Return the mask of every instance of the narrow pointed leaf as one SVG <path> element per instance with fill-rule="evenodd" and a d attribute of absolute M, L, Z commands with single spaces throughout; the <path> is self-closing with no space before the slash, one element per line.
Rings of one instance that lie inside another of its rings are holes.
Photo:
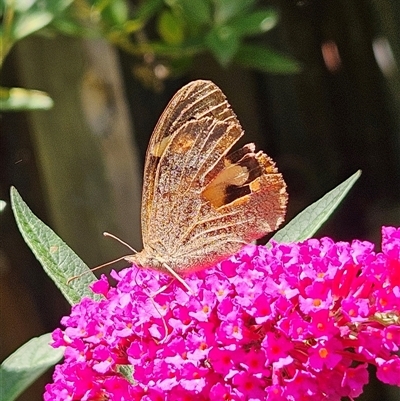
<path fill-rule="evenodd" d="M 89 288 L 89 284 L 96 280 L 95 276 L 78 256 L 47 226 L 35 216 L 23 200 L 16 189 L 11 187 L 11 199 L 12 209 L 19 229 L 24 239 L 46 272 L 55 283 L 61 291 L 70 304 L 76 304 L 83 296 L 99 299 L 99 297 L 94 295 Z M 86 273 L 83 277 L 79 278 L 67 283 L 70 278 L 81 274 Z"/>
<path fill-rule="evenodd" d="M 212 6 L 209 1 L 180 0 L 180 1 L 176 3 L 176 9 L 180 8 L 181 12 L 181 16 L 191 27 L 196 28 L 212 23 Z"/>
<path fill-rule="evenodd" d="M 12 354 L 0 365 L 0 392 L 2 401 L 10 401 L 14 400 L 38 378 L 47 370 L 61 359 L 64 351 L 63 348 L 54 349 L 49 344 L 51 340 L 51 334 L 49 333 L 39 337 L 31 339 Z"/>
<path fill-rule="evenodd" d="M 10 31 L 13 42 L 17 41 L 36 32 L 50 24 L 53 20 L 59 16 L 62 18 L 61 13 L 74 1 L 72 0 L 33 1 L 31 0 L 27 1 L 16 0 L 9 2 L 8 6 L 13 9 L 13 18 Z"/>
<path fill-rule="evenodd" d="M 272 237 L 273 240 L 279 243 L 285 243 L 305 240 L 313 236 L 316 232 L 335 210 L 352 187 L 361 175 L 361 171 L 359 170 L 341 184 L 314 203 L 309 206 L 295 217 Z"/>
<path fill-rule="evenodd" d="M 46 26 L 53 20 L 54 16 L 53 14 L 45 10 L 28 10 L 30 11 L 20 15 L 16 18 L 12 27 L 12 37 L 14 41 L 19 40 L 37 31 Z"/>
<path fill-rule="evenodd" d="M 251 9 L 255 2 L 255 0 L 214 0 L 214 23 L 217 25 L 221 25 L 225 23 L 236 16 L 243 14 L 250 9 Z"/>
<path fill-rule="evenodd" d="M 248 36 L 257 34 L 269 31 L 277 24 L 278 20 L 278 14 L 275 10 L 271 8 L 271 9 L 262 10 L 262 9 L 244 15 L 240 15 L 229 24 L 235 29 L 237 36 Z"/>
<path fill-rule="evenodd" d="M 183 19 L 176 16 L 171 12 L 165 9 L 160 15 L 158 19 L 157 28 L 158 32 L 160 36 L 167 44 L 178 45 L 183 42 L 185 35 L 184 29 L 185 29 L 184 23 Z"/>
<path fill-rule="evenodd" d="M 232 27 L 226 26 L 218 27 L 213 29 L 206 35 L 205 39 L 205 43 L 208 48 L 213 54 L 216 59 L 223 67 L 227 66 L 235 55 L 239 47 L 240 43 L 239 39 L 235 31 Z"/>
<path fill-rule="evenodd" d="M 295 74 L 300 72 L 302 68 L 299 62 L 288 56 L 263 46 L 252 44 L 242 44 L 235 54 L 234 59 L 235 63 L 247 68 L 253 68 L 260 71 L 275 74 Z"/>

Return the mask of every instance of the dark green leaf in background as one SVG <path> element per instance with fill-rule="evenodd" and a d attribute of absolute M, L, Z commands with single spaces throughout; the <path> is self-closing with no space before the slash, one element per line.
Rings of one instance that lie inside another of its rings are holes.
<path fill-rule="evenodd" d="M 214 56 L 222 66 L 227 66 L 235 55 L 239 47 L 240 43 L 239 39 L 234 29 L 228 26 L 222 26 L 220 27 L 216 27 L 209 32 L 206 37 L 206 44 L 208 48 Z"/>
<path fill-rule="evenodd" d="M 126 0 L 112 0 L 114 1 L 109 1 L 103 9 L 100 9 L 101 15 L 103 22 L 107 24 L 110 27 L 118 26 L 122 26 L 129 18 L 128 5 Z"/>
<path fill-rule="evenodd" d="M 225 24 L 231 19 L 239 15 L 244 13 L 245 11 L 250 9 L 255 2 L 255 0 L 213 0 L 215 8 L 214 17 L 214 23 L 219 26 Z"/>
<path fill-rule="evenodd" d="M 39 30 L 49 24 L 53 20 L 54 16 L 53 14 L 45 10 L 41 11 L 42 10 L 33 11 L 28 13 L 22 14 L 15 19 L 11 32 L 12 38 L 15 41 L 19 40 Z"/>
<path fill-rule="evenodd" d="M 62 12 L 71 4 L 73 0 L 63 0 L 43 1 L 33 0 L 29 1 L 25 0 L 17 0 L 13 1 L 7 0 L 5 4 L 7 8 L 11 8 L 13 13 L 13 18 L 10 31 L 10 34 L 13 41 L 19 40 L 41 29 L 49 24 L 58 14 Z"/>
<path fill-rule="evenodd" d="M 170 2 L 172 7 L 179 7 L 181 12 L 181 17 L 185 19 L 190 26 L 200 26 L 212 23 L 212 11 L 210 2 L 207 0 L 199 0 L 195 1 L 191 0 L 180 0 L 178 1 Z"/>
<path fill-rule="evenodd" d="M 299 73 L 301 70 L 301 66 L 297 61 L 290 57 L 279 53 L 274 50 L 270 49 L 265 46 L 244 44 L 240 46 L 233 60 L 238 64 L 245 67 L 257 69 L 264 72 L 279 74 L 290 74 Z"/>
<path fill-rule="evenodd" d="M 69 13 L 64 13 L 62 18 L 57 18 L 52 21 L 49 28 L 57 32 L 65 35 L 72 36 L 90 38 L 97 38 L 101 37 L 101 33 L 92 26 L 86 24 L 82 21 L 77 19 L 74 15 L 70 15 Z"/>
<path fill-rule="evenodd" d="M 183 42 L 185 35 L 185 28 L 184 21 L 169 10 L 164 10 L 161 14 L 158 20 L 157 29 L 160 36 L 167 44 L 177 45 Z"/>
<path fill-rule="evenodd" d="M 247 14 L 242 15 L 234 19 L 230 24 L 236 32 L 238 36 L 242 36 L 259 34 L 270 30 L 275 27 L 278 21 L 278 13 L 273 9 L 269 9 L 267 10 L 260 10 Z"/>

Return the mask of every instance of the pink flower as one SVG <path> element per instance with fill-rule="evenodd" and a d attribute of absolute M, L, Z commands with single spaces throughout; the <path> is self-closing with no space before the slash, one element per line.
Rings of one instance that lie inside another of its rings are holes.
<path fill-rule="evenodd" d="M 65 359 L 62 365 L 57 366 L 53 378 L 54 382 L 46 386 L 45 400 L 139 400 L 143 401 L 174 400 L 180 401 L 251 400 L 281 401 L 291 399 L 338 401 L 343 397 L 357 397 L 368 380 L 367 365 L 376 365 L 378 379 L 399 386 L 400 359 L 397 354 L 400 344 L 400 279 L 400 229 L 383 228 L 382 252 L 376 254 L 372 243 L 359 241 L 334 243 L 330 238 L 315 239 L 293 244 L 274 244 L 269 248 L 261 246 L 247 246 L 238 254 L 210 269 L 184 278 L 195 293 L 189 293 L 175 280 L 160 293 L 156 291 L 170 283 L 171 277 L 156 272 L 132 267 L 111 275 L 118 281 L 116 288 L 110 287 L 105 276 L 92 286 L 93 291 L 105 297 L 100 303 L 86 298 L 72 308 L 70 316 L 63 318 L 64 331 L 58 329 L 53 333 L 54 347 L 66 346 Z"/>

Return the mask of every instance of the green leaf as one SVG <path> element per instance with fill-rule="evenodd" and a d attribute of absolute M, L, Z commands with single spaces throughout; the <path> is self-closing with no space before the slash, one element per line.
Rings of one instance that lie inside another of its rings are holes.
<path fill-rule="evenodd" d="M 15 18 L 12 28 L 11 34 L 13 40 L 16 41 L 21 39 L 39 30 L 49 24 L 53 19 L 54 15 L 44 10 L 38 10 L 25 13 L 27 14 L 22 14 Z"/>
<path fill-rule="evenodd" d="M 12 354 L 0 365 L 0 392 L 2 401 L 10 401 L 14 400 L 22 393 L 39 377 L 62 358 L 63 354 L 63 348 L 54 349 L 49 344 L 51 340 L 51 334 L 48 333 L 36 338 L 31 339 Z"/>
<path fill-rule="evenodd" d="M 14 42 L 15 41 L 19 40 L 47 26 L 57 15 L 61 13 L 71 4 L 73 0 L 64 0 L 42 1 L 33 0 L 29 1 L 23 0 L 15 0 L 17 1 L 8 2 L 7 7 L 14 9 L 14 17 L 11 26 L 11 36 Z"/>
<path fill-rule="evenodd" d="M 24 239 L 46 272 L 61 291 L 70 304 L 78 303 L 84 296 L 100 300 L 100 296 L 96 295 L 89 289 L 89 285 L 96 280 L 95 276 L 78 256 L 47 226 L 33 214 L 14 187 L 11 187 L 11 204 L 18 227 Z M 79 275 L 85 273 L 83 277 L 73 280 L 67 284 L 69 278 Z"/>
<path fill-rule="evenodd" d="M 282 74 L 290 74 L 299 73 L 301 69 L 300 63 L 289 57 L 281 54 L 264 46 L 243 44 L 238 50 L 234 58 L 235 62 L 247 68 L 249 67 L 269 73 Z"/>
<path fill-rule="evenodd" d="M 100 32 L 95 25 L 86 24 L 81 20 L 78 19 L 74 16 L 66 12 L 63 16 L 59 18 L 55 18 L 52 22 L 49 27 L 50 35 L 54 35 L 54 30 L 56 34 L 63 34 L 69 36 L 83 37 L 90 38 L 98 38 L 102 36 Z"/>
<path fill-rule="evenodd" d="M 29 90 L 21 88 L 4 88 L 0 87 L 0 111 L 11 111 L 34 110 L 47 110 L 53 107 L 53 103 L 52 99 L 44 92 L 35 90 Z"/>
<path fill-rule="evenodd" d="M 180 0 L 172 2 L 171 7 L 173 8 L 174 6 L 179 7 L 180 11 L 181 18 L 184 18 L 192 29 L 206 24 L 210 24 L 212 20 L 211 7 L 211 3 L 207 0 L 195 0 L 197 1 L 189 0 Z"/>
<path fill-rule="evenodd" d="M 213 0 L 214 6 L 215 6 L 214 19 L 216 25 L 221 25 L 227 23 L 231 19 L 243 14 L 252 7 L 256 0 Z"/>
<path fill-rule="evenodd" d="M 239 17 L 233 20 L 230 25 L 236 32 L 238 36 L 245 36 L 257 34 L 265 32 L 275 27 L 278 21 L 278 13 L 273 9 L 266 10 L 259 10 Z"/>
<path fill-rule="evenodd" d="M 319 200 L 309 206 L 295 217 L 272 237 L 272 239 L 280 243 L 286 243 L 305 240 L 313 236 L 316 232 L 335 210 L 352 187 L 361 175 L 361 171 L 359 170 L 345 181 L 329 192 Z"/>
<path fill-rule="evenodd" d="M 33 10 L 47 10 L 54 14 L 61 12 L 67 8 L 74 0 L 54 0 L 50 1 L 32 0 L 5 0 L 7 7 L 12 7 L 15 12 L 21 14 L 28 13 Z"/>
<path fill-rule="evenodd" d="M 158 41 L 142 43 L 137 45 L 133 54 L 142 55 L 151 52 L 156 54 L 160 56 L 171 57 L 189 57 L 198 54 L 207 50 L 202 41 L 198 40 L 191 40 L 179 45 L 171 45 L 164 42 Z"/>
<path fill-rule="evenodd" d="M 142 29 L 145 23 L 140 19 L 128 19 L 124 24 L 122 28 L 125 33 L 130 34 L 131 34 L 138 31 L 138 30 Z"/>
<path fill-rule="evenodd" d="M 158 20 L 157 29 L 160 36 L 167 44 L 176 45 L 181 44 L 184 39 L 184 23 L 182 19 L 175 16 L 172 12 L 166 10 L 162 12 Z"/>
<path fill-rule="evenodd" d="M 163 8 L 164 4 L 164 0 L 144 0 L 146 1 L 141 1 L 139 6 L 135 15 L 135 19 L 140 19 L 144 21 L 146 21 L 153 17 L 158 12 Z"/>
<path fill-rule="evenodd" d="M 113 0 L 108 3 L 106 7 L 105 7 L 101 11 L 102 22 L 110 26 L 118 26 L 122 25 L 127 22 L 128 18 L 128 3 L 124 0 Z"/>
<path fill-rule="evenodd" d="M 223 26 L 213 29 L 208 33 L 206 37 L 205 42 L 207 46 L 214 56 L 223 67 L 227 66 L 231 61 L 235 55 L 239 47 L 240 43 L 239 39 L 234 29 L 228 26 Z"/>

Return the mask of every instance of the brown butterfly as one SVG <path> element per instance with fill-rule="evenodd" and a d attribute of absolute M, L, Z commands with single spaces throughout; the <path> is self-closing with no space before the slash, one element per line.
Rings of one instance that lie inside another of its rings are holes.
<path fill-rule="evenodd" d="M 207 268 L 237 252 L 246 244 L 278 228 L 285 216 L 287 199 L 286 184 L 271 158 L 261 151 L 255 153 L 254 144 L 249 144 L 234 152 L 228 154 L 232 147 L 244 133 L 243 129 L 221 90 L 211 81 L 197 80 L 181 88 L 174 96 L 161 116 L 153 132 L 147 151 L 144 172 L 141 219 L 142 225 L 143 251 L 123 258 L 139 266 L 169 273 L 186 286 L 180 275 Z"/>

